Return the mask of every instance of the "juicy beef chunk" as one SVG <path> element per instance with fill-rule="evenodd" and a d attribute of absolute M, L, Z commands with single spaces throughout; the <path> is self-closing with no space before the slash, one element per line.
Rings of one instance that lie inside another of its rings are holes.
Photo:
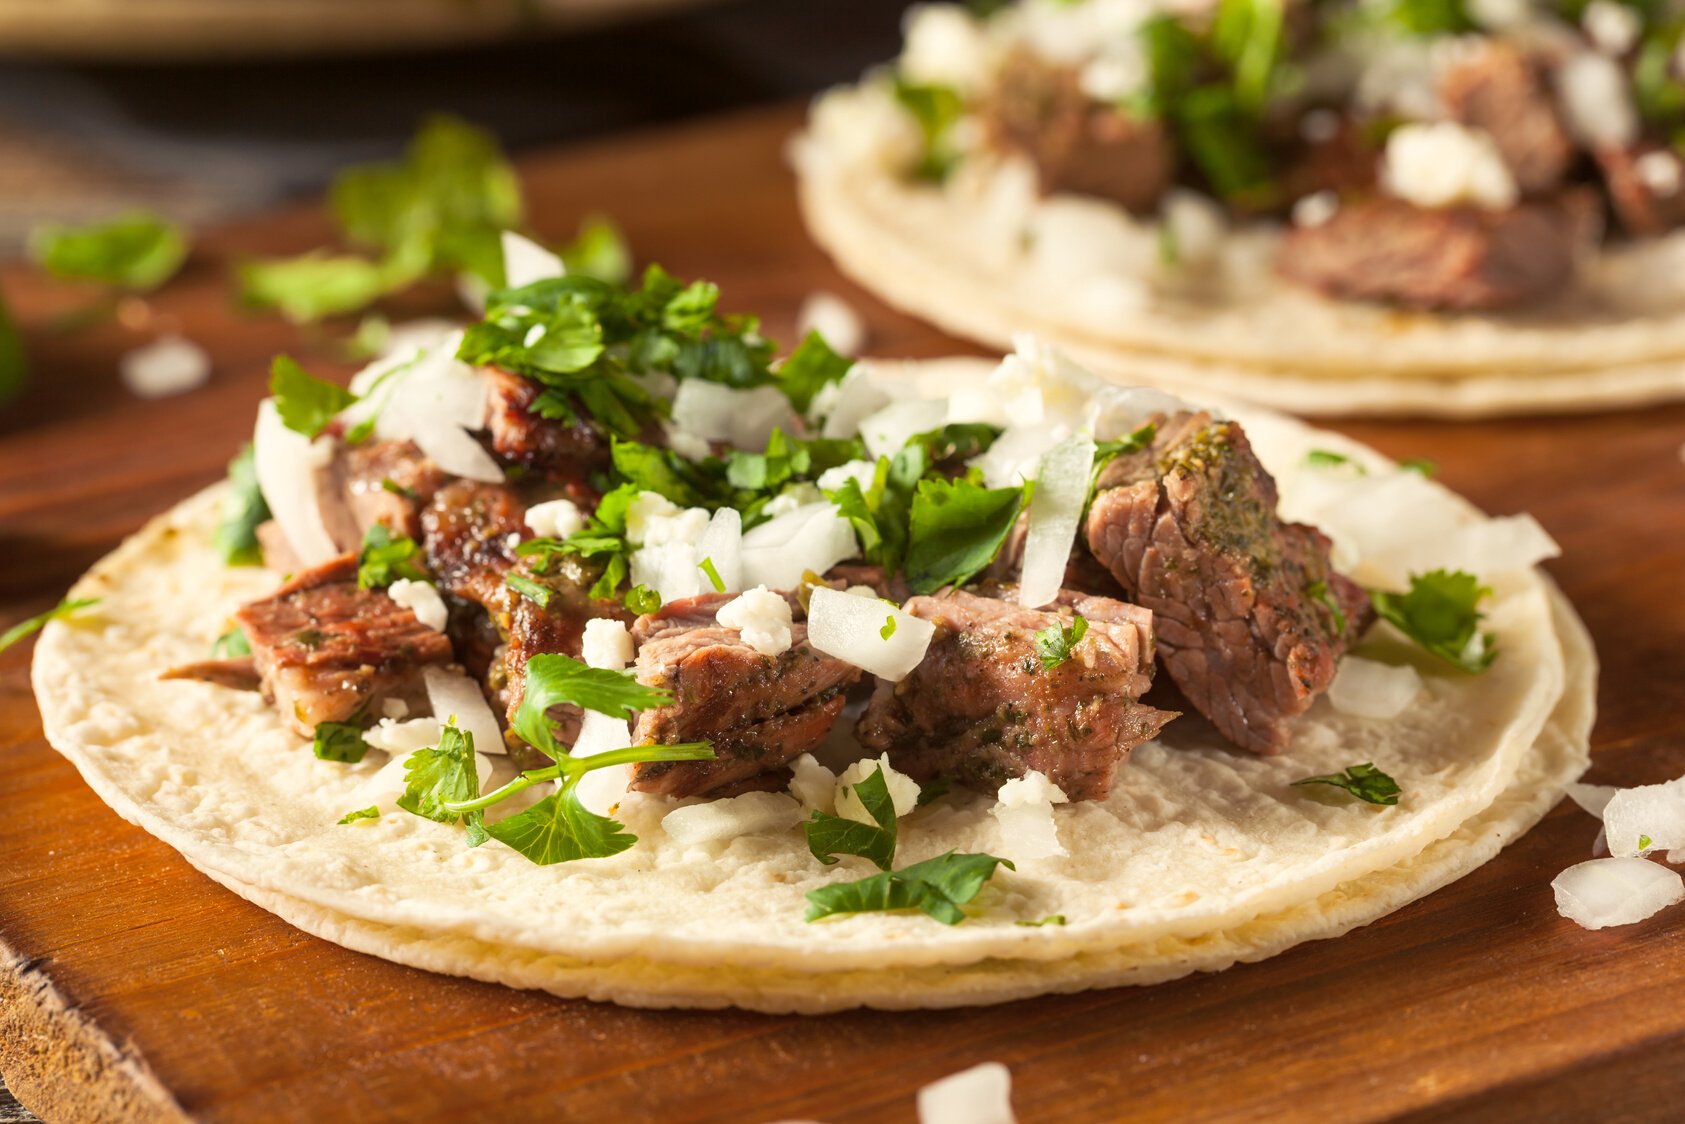
<path fill-rule="evenodd" d="M 1630 149 L 1608 146 L 1596 150 L 1595 155 L 1606 184 L 1615 214 L 1626 233 L 1636 237 L 1659 235 L 1685 223 L 1685 171 L 1678 156 L 1663 145 L 1642 144 Z"/>
<path fill-rule="evenodd" d="M 1283 185 L 1282 198 L 1291 201 L 1322 191 L 1331 191 L 1343 196 L 1373 188 L 1376 179 L 1380 150 L 1369 131 L 1362 123 L 1327 109 L 1315 109 L 1311 113 L 1323 115 L 1319 124 L 1326 124 L 1320 132 L 1314 128 L 1307 130 L 1301 122 L 1295 122 L 1295 135 L 1283 139 L 1282 146 L 1288 153 L 1282 175 Z M 1305 131 L 1316 133 L 1313 137 L 1302 136 Z"/>
<path fill-rule="evenodd" d="M 529 409 L 544 389 L 531 380 L 492 366 L 480 370 L 487 391 L 489 424 L 494 452 L 506 461 L 567 481 L 582 480 L 590 473 L 607 469 L 609 462 L 609 442 L 589 424 L 579 419 L 571 423 L 547 419 Z"/>
<path fill-rule="evenodd" d="M 1152 447 L 1115 459 L 1104 471 L 1085 526 L 1088 545 L 1139 605 L 1151 610 L 1166 669 L 1188 701 L 1236 745 L 1263 754 L 1279 752 L 1289 743 L 1288 719 L 1304 711 L 1333 680 L 1339 655 L 1365 630 L 1372 614 L 1362 590 L 1331 567 L 1328 539 L 1313 527 L 1279 521 L 1275 483 L 1256 458 L 1241 427 L 1203 413 L 1179 413 L 1160 425 Z"/>
<path fill-rule="evenodd" d="M 1440 80 L 1439 97 L 1456 121 L 1490 134 L 1523 195 L 1546 194 L 1561 185 L 1575 158 L 1575 146 L 1555 109 L 1555 100 L 1534 63 L 1513 45 L 1494 41 L 1444 72 Z"/>
<path fill-rule="evenodd" d="M 1278 267 L 1285 276 L 1334 296 L 1387 302 L 1427 309 L 1472 310 L 1498 309 L 1539 300 L 1566 286 L 1573 276 L 1580 224 L 1576 208 L 1560 203 L 1526 203 L 1501 211 L 1468 206 L 1440 209 L 1423 209 L 1398 199 L 1374 197 L 1343 206 L 1322 225 L 1294 227 L 1283 245 Z"/>
<path fill-rule="evenodd" d="M 992 794 L 1003 782 L 1032 770 L 1043 772 L 1073 800 L 1105 799 L 1119 765 L 1136 745 L 1155 735 L 1175 715 L 1135 702 L 1151 683 L 1154 655 L 1151 612 L 1114 599 L 1067 592 L 1049 609 L 1024 609 L 1012 602 L 1013 587 L 1001 587 L 999 599 L 962 591 L 912 598 L 905 611 L 936 624 L 936 633 L 922 662 L 899 684 L 881 680 L 856 731 L 862 745 L 874 753 L 888 752 L 897 768 L 924 782 L 941 775 Z M 1037 655 L 1036 633 L 1053 625 L 1069 626 L 1074 611 L 1090 623 L 1070 659 L 1048 670 Z"/>
<path fill-rule="evenodd" d="M 381 702 L 392 697 L 424 710 L 427 696 L 419 669 L 426 665 L 450 664 L 453 650 L 445 635 L 420 623 L 410 609 L 398 605 L 382 590 L 361 590 L 356 583 L 357 555 L 348 554 L 297 576 L 272 595 L 243 607 L 235 616 L 247 636 L 265 696 L 273 699 L 283 719 L 304 736 L 310 736 L 319 723 L 351 721 L 378 714 Z"/>
<path fill-rule="evenodd" d="M 418 539 L 421 533 L 420 511 L 450 479 L 410 441 L 381 441 L 343 448 L 336 462 L 347 504 L 360 530 L 365 532 L 376 523 L 383 524 L 395 533 Z"/>
<path fill-rule="evenodd" d="M 798 602 L 790 597 L 794 617 L 791 648 L 777 656 L 764 656 L 744 641 L 738 631 L 717 624 L 717 611 L 737 594 L 708 594 L 672 602 L 654 614 L 639 617 L 632 630 L 638 650 L 635 668 L 638 682 L 670 692 L 674 704 L 640 713 L 633 732 L 636 745 L 711 740 L 717 759 L 705 761 L 645 763 L 634 766 L 633 789 L 675 796 L 715 794 L 776 769 L 823 742 L 844 706 L 846 689 L 862 674 L 854 666 L 815 651 L 807 642 L 807 629 Z"/>
<path fill-rule="evenodd" d="M 1052 67 L 1023 53 L 1013 57 L 1003 68 L 1001 80 L 983 116 L 989 135 L 996 147 L 1024 153 L 1035 163 L 1043 193 L 1069 192 L 1111 200 L 1136 213 L 1153 210 L 1170 182 L 1174 151 L 1162 125 L 1153 119 L 1133 117 L 1083 94 L 1075 70 Z"/>
<path fill-rule="evenodd" d="M 514 546 L 525 534 L 525 504 L 511 486 L 458 479 L 440 490 L 421 512 L 422 540 L 428 564 L 442 590 L 498 613 L 504 609 L 506 593 L 502 580 L 515 560 Z"/>

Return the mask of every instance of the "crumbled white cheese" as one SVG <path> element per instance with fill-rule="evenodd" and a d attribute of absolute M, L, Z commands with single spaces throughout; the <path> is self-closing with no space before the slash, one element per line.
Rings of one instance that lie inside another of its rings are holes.
<path fill-rule="evenodd" d="M 582 643 L 582 659 L 590 667 L 621 671 L 634 659 L 634 645 L 629 630 L 623 622 L 609 618 L 593 618 L 586 622 Z"/>
<path fill-rule="evenodd" d="M 1300 227 L 1315 227 L 1323 225 L 1332 219 L 1338 210 L 1339 203 L 1337 194 L 1330 190 L 1323 190 L 1303 197 L 1296 201 L 1292 209 L 1291 218 L 1294 225 Z"/>
<path fill-rule="evenodd" d="M 1657 150 L 1640 155 L 1634 162 L 1634 172 L 1642 184 L 1656 196 L 1665 198 L 1678 194 L 1682 184 L 1681 166 L 1677 157 L 1667 150 Z"/>
<path fill-rule="evenodd" d="M 1003 784 L 997 793 L 997 804 L 990 810 L 1000 828 L 1002 849 L 1014 860 L 1027 860 L 1064 855 L 1068 852 L 1058 838 L 1053 805 L 1069 802 L 1067 795 L 1044 774 L 1033 770 Z"/>
<path fill-rule="evenodd" d="M 1413 123 L 1399 127 L 1389 136 L 1383 160 L 1382 181 L 1391 194 L 1423 208 L 1441 208 L 1465 203 L 1487 208 L 1502 209 L 1513 205 L 1518 197 L 1517 185 L 1492 138 L 1482 130 L 1471 129 L 1450 121 L 1429 124 Z"/>
<path fill-rule="evenodd" d="M 627 540 L 635 545 L 671 541 L 673 521 L 681 516 L 684 510 L 658 493 L 645 491 L 639 493 L 628 506 L 625 519 Z M 705 510 L 702 514 L 702 522 L 705 527 L 707 516 Z"/>
<path fill-rule="evenodd" d="M 789 764 L 793 774 L 788 789 L 801 803 L 806 811 L 821 811 L 830 813 L 834 807 L 837 774 L 820 762 L 810 753 L 804 753 Z"/>
<path fill-rule="evenodd" d="M 859 486 L 863 493 L 871 488 L 874 481 L 876 470 L 876 462 L 868 460 L 852 460 L 824 471 L 817 479 L 817 486 L 821 493 L 828 492 L 842 487 L 852 478 Z"/>
<path fill-rule="evenodd" d="M 903 21 L 904 45 L 897 69 L 904 80 L 917 84 L 950 87 L 963 94 L 980 91 L 989 79 L 989 57 L 987 36 L 983 24 L 958 3 L 917 4 L 908 10 Z"/>
<path fill-rule="evenodd" d="M 1161 206 L 1161 221 L 1167 229 L 1175 247 L 1173 264 L 1177 267 L 1208 265 L 1220 253 L 1228 227 L 1223 210 L 1213 199 L 1195 192 L 1181 189 L 1173 189 L 1167 193 Z"/>
<path fill-rule="evenodd" d="M 441 723 L 436 717 L 422 717 L 407 721 L 396 721 L 390 718 L 383 718 L 374 726 L 363 733 L 364 741 L 372 747 L 394 754 L 409 754 L 421 749 L 437 746 L 441 735 Z"/>
<path fill-rule="evenodd" d="M 1625 147 L 1631 145 L 1638 136 L 1638 120 L 1626 77 L 1619 64 L 1605 55 L 1587 51 L 1572 56 L 1561 65 L 1557 77 L 1557 88 L 1565 123 L 1576 140 L 1590 148 L 1606 146 Z"/>
<path fill-rule="evenodd" d="M 824 501 L 824 496 L 819 486 L 804 481 L 786 486 L 782 492 L 767 503 L 762 510 L 763 515 L 769 519 L 790 513 L 811 504 Z"/>
<path fill-rule="evenodd" d="M 119 361 L 119 373 L 125 388 L 138 397 L 150 399 L 176 395 L 199 387 L 209 379 L 211 361 L 203 348 L 180 335 L 163 335 L 152 342 L 124 354 Z"/>
<path fill-rule="evenodd" d="M 383 717 L 394 719 L 402 719 L 407 717 L 410 709 L 408 704 L 405 700 L 395 697 L 389 697 L 382 700 L 381 709 Z"/>
<path fill-rule="evenodd" d="M 920 786 L 911 778 L 893 767 L 887 754 L 879 758 L 867 758 L 850 764 L 837 778 L 835 794 L 836 815 L 867 824 L 877 824 L 853 791 L 853 787 L 881 768 L 886 786 L 898 818 L 909 814 L 916 809 Z"/>
<path fill-rule="evenodd" d="M 716 620 L 721 626 L 739 631 L 745 643 L 764 656 L 776 656 L 788 650 L 792 642 L 792 612 L 788 601 L 781 595 L 770 591 L 763 585 L 744 592 L 717 610 Z"/>
<path fill-rule="evenodd" d="M 713 455 L 713 446 L 707 439 L 692 433 L 668 421 L 664 425 L 669 447 L 675 452 L 694 463 L 702 461 Z"/>
<path fill-rule="evenodd" d="M 809 331 L 817 331 L 837 354 L 851 357 L 859 354 L 865 345 L 867 332 L 865 323 L 855 309 L 837 295 L 824 291 L 812 292 L 804 301 L 797 316 L 797 335 L 804 338 Z"/>
<path fill-rule="evenodd" d="M 825 438 L 848 439 L 858 435 L 862 421 L 890 402 L 889 394 L 872 379 L 867 365 L 857 362 L 840 381 L 827 384 L 815 396 L 810 407 L 810 415 L 823 419 L 821 433 Z"/>
<path fill-rule="evenodd" d="M 580 530 L 584 524 L 584 518 L 578 506 L 568 499 L 557 499 L 533 505 L 525 512 L 525 523 L 537 536 L 551 538 L 564 538 Z"/>
<path fill-rule="evenodd" d="M 1642 31 L 1640 16 L 1633 8 L 1613 0 L 1592 0 L 1582 15 L 1582 25 L 1587 35 L 1600 52 L 1613 56 L 1623 56 L 1635 45 Z"/>
<path fill-rule="evenodd" d="M 506 550 L 513 552 L 523 543 L 523 538 L 520 532 L 512 531 L 505 536 L 504 543 Z"/>
<path fill-rule="evenodd" d="M 1126 36 L 1109 43 L 1079 71 L 1079 87 L 1088 97 L 1103 103 L 1118 103 L 1137 95 L 1145 89 L 1151 77 L 1150 66 L 1140 38 L 1136 36 Z"/>
<path fill-rule="evenodd" d="M 398 578 L 388 586 L 387 592 L 392 601 L 412 611 L 420 623 L 436 631 L 444 631 L 448 618 L 448 610 L 433 583 Z"/>

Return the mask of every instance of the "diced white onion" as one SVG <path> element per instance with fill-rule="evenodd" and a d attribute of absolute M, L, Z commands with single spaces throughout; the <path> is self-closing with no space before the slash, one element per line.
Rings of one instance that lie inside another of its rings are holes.
<path fill-rule="evenodd" d="M 1329 701 L 1337 711 L 1359 717 L 1384 720 L 1395 718 L 1405 710 L 1416 697 L 1423 684 L 1418 672 L 1409 665 L 1395 666 L 1347 654 L 1340 662 L 1336 676 L 1328 691 Z"/>
<path fill-rule="evenodd" d="M 740 512 L 730 507 L 722 507 L 715 511 L 695 548 L 696 566 L 701 567 L 704 562 L 710 562 L 719 579 L 720 586 L 717 590 L 704 570 L 704 588 L 722 592 L 735 592 L 743 589 L 742 570 L 742 522 Z"/>
<path fill-rule="evenodd" d="M 912 778 L 894 768 L 886 753 L 879 758 L 868 758 L 852 763 L 837 777 L 833 803 L 838 816 L 874 826 L 876 821 L 853 790 L 855 786 L 881 769 L 896 817 L 905 817 L 916 809 L 921 788 Z"/>
<path fill-rule="evenodd" d="M 500 726 L 476 682 L 463 674 L 435 667 L 428 667 L 423 670 L 425 686 L 434 717 L 444 724 L 454 715 L 458 727 L 472 734 L 475 749 L 481 753 L 502 754 L 507 752 Z"/>
<path fill-rule="evenodd" d="M 716 614 L 717 623 L 723 627 L 737 630 L 743 641 L 763 656 L 777 656 L 789 650 L 792 642 L 792 612 L 789 602 L 781 595 L 770 591 L 764 586 L 758 586 L 745 592 L 720 607 Z"/>
<path fill-rule="evenodd" d="M 804 753 L 791 762 L 792 775 L 789 790 L 801 803 L 806 811 L 832 812 L 835 805 L 836 774 L 820 762 L 810 753 Z"/>
<path fill-rule="evenodd" d="M 961 5 L 948 3 L 917 4 L 909 9 L 903 19 L 904 46 L 898 64 L 898 72 L 907 82 L 948 87 L 962 94 L 979 92 L 988 81 L 990 68 L 989 38 L 985 25 Z"/>
<path fill-rule="evenodd" d="M 339 552 L 322 516 L 317 474 L 332 458 L 332 447 L 326 440 L 313 441 L 283 425 L 272 398 L 260 403 L 254 435 L 254 464 L 260 491 L 294 555 L 303 566 L 315 566 L 335 558 Z"/>
<path fill-rule="evenodd" d="M 1644 851 L 1685 847 L 1685 777 L 1665 783 L 1622 789 L 1613 794 L 1602 812 L 1611 854 L 1618 856 L 1632 856 Z M 1642 849 L 1639 844 L 1642 837 L 1648 837 L 1650 843 Z"/>
<path fill-rule="evenodd" d="M 397 579 L 388 585 L 387 592 L 392 601 L 412 611 L 420 623 L 435 631 L 443 632 L 448 622 L 448 610 L 435 586 L 430 582 L 405 579 Z"/>
<path fill-rule="evenodd" d="M 728 442 L 737 449 L 762 450 L 774 428 L 790 429 L 793 417 L 789 401 L 777 387 L 767 386 L 741 390 L 701 379 L 686 379 L 680 383 L 673 400 L 672 421 L 678 429 L 699 439 Z"/>
<path fill-rule="evenodd" d="M 566 270 L 561 258 L 543 246 L 515 232 L 502 231 L 501 241 L 504 261 L 505 283 L 508 288 L 519 288 L 538 281 L 565 276 Z"/>
<path fill-rule="evenodd" d="M 851 525 L 827 500 L 805 505 L 754 527 L 742 536 L 742 568 L 741 581 L 744 586 L 762 586 L 776 590 L 790 590 L 798 588 L 806 571 L 823 574 L 842 561 L 856 556 L 860 550 Z"/>
<path fill-rule="evenodd" d="M 1043 456 L 1029 510 L 1019 589 L 1019 604 L 1034 609 L 1053 601 L 1060 592 L 1087 497 L 1089 479 L 1096 450 L 1095 442 L 1077 435 L 1062 441 Z"/>
<path fill-rule="evenodd" d="M 797 316 L 798 335 L 805 337 L 809 331 L 817 331 L 837 354 L 849 357 L 858 355 L 866 343 L 866 326 L 857 312 L 839 296 L 825 291 L 812 292 L 804 301 Z"/>
<path fill-rule="evenodd" d="M 485 427 L 487 410 L 486 389 L 473 369 L 455 358 L 462 335 L 456 333 L 408 360 L 409 368 L 391 377 L 399 381 L 386 394 L 374 431 L 383 439 L 412 439 L 445 473 L 492 484 L 505 479 L 498 463 L 469 433 Z"/>
<path fill-rule="evenodd" d="M 1613 857 L 1582 862 L 1564 871 L 1551 883 L 1559 912 L 1588 930 L 1636 923 L 1685 898 L 1685 882 L 1678 873 L 1650 860 L 1633 857 Z"/>
<path fill-rule="evenodd" d="M 823 419 L 821 433 L 824 438 L 848 439 L 858 435 L 862 420 L 878 411 L 891 400 L 889 394 L 873 380 L 866 364 L 855 364 L 839 382 L 828 385 L 816 395 L 810 412 Z"/>
<path fill-rule="evenodd" d="M 881 456 L 895 456 L 912 436 L 942 427 L 947 414 L 946 402 L 927 399 L 905 399 L 892 402 L 860 422 L 859 430 L 869 454 L 874 460 Z"/>
<path fill-rule="evenodd" d="M 935 624 L 907 613 L 886 602 L 870 600 L 826 587 L 814 588 L 809 603 L 809 641 L 816 650 L 845 661 L 889 681 L 900 681 L 921 662 L 935 633 Z M 895 626 L 887 638 L 883 634 L 892 619 Z"/>
<path fill-rule="evenodd" d="M 1578 782 L 1567 785 L 1567 794 L 1574 803 L 1587 813 L 1601 820 L 1607 805 L 1612 797 L 1619 791 L 1618 786 L 1592 784 Z"/>
<path fill-rule="evenodd" d="M 119 361 L 119 373 L 124 386 L 138 397 L 150 399 L 180 394 L 203 385 L 210 376 L 210 360 L 204 349 L 195 343 L 177 334 L 167 334 L 143 346 L 125 353 Z"/>
<path fill-rule="evenodd" d="M 1007 1067 L 997 1062 L 987 1062 L 936 1081 L 920 1089 L 917 1095 L 918 1124 L 1017 1124 L 1011 1105 L 1011 1077 Z"/>
<path fill-rule="evenodd" d="M 1022 777 L 1006 780 L 997 793 L 997 804 L 990 810 L 998 825 L 1003 855 L 1016 860 L 1030 860 L 1064 855 L 1069 853 L 1058 837 L 1053 805 L 1069 802 L 1067 794 L 1040 772 L 1031 770 Z"/>
<path fill-rule="evenodd" d="M 990 448 L 967 463 L 982 472 L 986 484 L 992 488 L 1019 486 L 1034 473 L 1040 460 L 1066 433 L 1064 426 L 1033 424 L 1011 426 L 1003 431 Z"/>
<path fill-rule="evenodd" d="M 440 739 L 441 721 L 437 718 L 429 716 L 403 721 L 384 718 L 364 733 L 364 740 L 371 747 L 395 754 L 407 755 L 420 749 L 437 746 Z"/>
<path fill-rule="evenodd" d="M 1565 123 L 1577 141 L 1591 149 L 1608 146 L 1626 148 L 1637 139 L 1639 125 L 1626 74 L 1616 61 L 1594 51 L 1582 51 L 1566 59 L 1557 70 L 1555 82 Z"/>
<path fill-rule="evenodd" d="M 736 796 L 680 807 L 667 814 L 662 821 L 662 830 L 676 843 L 687 846 L 732 839 L 744 835 L 760 835 L 789 830 L 803 819 L 803 807 L 789 796 L 780 793 L 752 792 Z"/>
<path fill-rule="evenodd" d="M 1483 130 L 1470 128 L 1453 121 L 1404 124 L 1389 134 L 1382 162 L 1381 181 L 1392 195 L 1424 208 L 1439 208 L 1467 204 L 1493 209 L 1512 207 L 1518 195 L 1517 185 L 1492 137 Z"/>
<path fill-rule="evenodd" d="M 584 524 L 584 518 L 578 506 L 569 499 L 557 499 L 536 504 L 528 508 L 524 517 L 525 524 L 536 536 L 550 538 L 564 538 L 580 530 Z"/>

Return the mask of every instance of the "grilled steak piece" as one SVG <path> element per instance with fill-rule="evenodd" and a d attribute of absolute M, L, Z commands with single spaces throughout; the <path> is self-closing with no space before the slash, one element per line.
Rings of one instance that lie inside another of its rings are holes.
<path fill-rule="evenodd" d="M 233 689 L 255 691 L 261 689 L 261 678 L 253 657 L 249 656 L 202 661 L 169 669 L 159 677 L 164 680 L 197 680 Z"/>
<path fill-rule="evenodd" d="M 1646 143 L 1630 149 L 1607 146 L 1597 150 L 1595 156 L 1605 182 L 1615 214 L 1626 233 L 1636 237 L 1654 236 L 1685 224 L 1685 171 L 1678 156 L 1665 146 Z M 1645 161 L 1654 162 L 1658 172 L 1644 175 Z"/>
<path fill-rule="evenodd" d="M 1146 609 L 1108 598 L 1065 591 L 1053 607 L 1029 611 L 1013 603 L 1014 586 L 995 589 L 999 597 L 954 590 L 909 600 L 905 611 L 936 624 L 937 630 L 922 662 L 900 683 L 880 681 L 856 732 L 862 745 L 874 753 L 888 752 L 896 767 L 922 782 L 943 776 L 991 794 L 1006 781 L 1032 770 L 1043 772 L 1073 800 L 1105 799 L 1120 762 L 1176 715 L 1134 701 L 1150 687 L 1154 668 L 1153 617 Z M 1053 625 L 1069 625 L 1074 611 L 1089 621 L 1088 630 L 1068 660 L 1048 670 L 1037 656 L 1036 633 Z"/>
<path fill-rule="evenodd" d="M 1304 711 L 1333 680 L 1338 658 L 1369 624 L 1372 612 L 1362 590 L 1330 565 L 1328 538 L 1311 526 L 1279 521 L 1275 483 L 1256 458 L 1240 425 L 1185 411 L 1161 423 L 1151 448 L 1115 459 L 1103 472 L 1085 527 L 1089 546 L 1140 606 L 1150 609 L 1166 669 L 1189 702 L 1235 744 L 1263 755 L 1281 751 L 1289 741 L 1288 719 Z"/>
<path fill-rule="evenodd" d="M 1445 70 L 1440 79 L 1439 96 L 1454 120 L 1490 134 L 1523 195 L 1539 195 L 1557 189 L 1576 158 L 1575 146 L 1556 111 L 1555 100 L 1536 65 L 1512 44 L 1489 40 L 1477 53 Z"/>
<path fill-rule="evenodd" d="M 844 706 L 846 689 L 862 674 L 858 668 L 815 651 L 808 643 L 805 616 L 794 596 L 789 596 L 794 618 L 791 647 L 781 655 L 766 657 L 744 642 L 738 631 L 717 624 L 717 611 L 737 594 L 707 594 L 666 604 L 659 612 L 640 617 L 631 630 L 639 649 L 635 666 L 637 681 L 670 692 L 676 700 L 672 705 L 642 712 L 633 730 L 636 745 L 711 740 L 716 760 L 635 764 L 633 789 L 673 796 L 717 794 L 776 769 L 823 742 Z"/>
<path fill-rule="evenodd" d="M 479 604 L 496 614 L 505 610 L 507 593 L 502 581 L 515 560 L 514 546 L 527 534 L 523 517 L 527 506 L 514 489 L 506 485 L 457 480 L 439 490 L 420 515 L 422 541 L 428 564 L 442 591 Z"/>
<path fill-rule="evenodd" d="M 244 606 L 235 616 L 249 641 L 265 697 L 273 701 L 284 720 L 307 738 L 320 722 L 346 722 L 377 714 L 384 699 L 398 698 L 415 708 L 425 709 L 427 696 L 419 670 L 425 665 L 448 665 L 454 656 L 447 636 L 420 623 L 410 609 L 398 605 L 382 590 L 362 590 L 356 584 L 357 556 L 348 554 L 296 576 L 271 596 Z"/>
<path fill-rule="evenodd" d="M 583 481 L 590 473 L 605 470 L 609 464 L 610 443 L 594 428 L 582 419 L 571 424 L 547 419 L 530 411 L 543 389 L 537 383 L 499 368 L 489 367 L 479 370 L 487 391 L 489 426 L 494 452 L 505 461 L 537 471 L 564 482 Z"/>
<path fill-rule="evenodd" d="M 1375 185 L 1381 152 L 1368 129 L 1352 118 L 1328 109 L 1315 109 L 1310 112 L 1326 115 L 1326 134 L 1306 139 L 1300 122 L 1294 122 L 1294 133 L 1280 140 L 1280 147 L 1289 153 L 1282 172 L 1282 199 L 1290 202 L 1321 191 L 1331 191 L 1343 196 L 1368 190 Z"/>
<path fill-rule="evenodd" d="M 1154 210 L 1171 180 L 1175 153 L 1163 127 L 1157 120 L 1133 117 L 1084 95 L 1075 70 L 1051 66 L 1026 54 L 1017 54 L 1004 65 L 999 82 L 983 113 L 986 132 L 995 147 L 1028 155 L 1036 167 L 1043 194 L 1067 192 L 1109 199 L 1137 213 Z"/>
<path fill-rule="evenodd" d="M 410 441 L 382 441 L 341 448 L 335 463 L 346 503 L 360 531 L 365 532 L 376 523 L 383 524 L 395 533 L 418 539 L 421 533 L 420 511 L 450 479 Z"/>
<path fill-rule="evenodd" d="M 1428 210 L 1397 199 L 1379 196 L 1344 205 L 1322 225 L 1294 227 L 1284 242 L 1277 268 L 1287 277 L 1333 296 L 1386 302 L 1427 309 L 1496 310 L 1541 299 L 1566 286 L 1572 279 L 1580 232 L 1584 229 L 1578 207 L 1560 202 L 1525 203 L 1503 211 L 1467 206 Z"/>

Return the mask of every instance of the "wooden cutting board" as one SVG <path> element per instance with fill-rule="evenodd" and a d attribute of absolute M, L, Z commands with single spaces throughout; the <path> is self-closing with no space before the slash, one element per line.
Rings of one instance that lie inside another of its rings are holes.
<path fill-rule="evenodd" d="M 987 1059 L 1007 1063 L 1023 1120 L 1677 1119 L 1685 1059 L 1685 905 L 1637 926 L 1589 933 L 1556 916 L 1548 881 L 1589 855 L 1598 824 L 1566 805 L 1482 870 L 1368 928 L 1258 964 L 1151 988 L 1094 992 L 983 1009 L 810 1018 L 623 1009 L 424 974 L 309 938 L 209 882 L 169 849 L 110 813 L 44 741 L 26 677 L 26 649 L 0 658 L 0 1074 L 48 1120 L 431 1120 L 472 1115 L 510 1120 L 912 1120 L 919 1085 Z M 271 354 L 284 349 L 325 368 L 323 345 L 271 318 L 239 314 L 226 283 L 228 263 L 246 254 L 305 250 L 329 238 L 324 215 L 309 208 L 205 237 L 185 274 L 154 301 L 156 317 L 206 345 L 216 360 L 211 385 L 179 398 L 141 403 L 117 385 L 116 358 L 144 336 L 115 324 L 69 336 L 42 327 L 86 296 L 18 269 L 3 279 L 35 352 L 35 388 L 0 420 L 0 623 L 51 605 L 79 571 L 153 514 L 213 479 L 249 428 Z M 1394 455 L 1433 458 L 1444 481 L 1494 513 L 1532 511 L 1566 551 L 1550 568 L 1588 621 L 1604 660 L 1592 780 L 1633 785 L 1685 774 L 1685 407 L 1581 418 L 1442 424 L 1368 422 L 1337 427 Z M 840 292 L 867 316 L 877 354 L 930 356 L 969 349 L 885 308 L 839 278 L 802 234 L 780 150 L 797 114 L 783 109 L 536 157 L 523 164 L 536 229 L 559 241 L 588 210 L 611 210 L 643 259 L 721 282 L 731 307 L 766 312 L 769 332 L 788 341 L 799 301 L 818 287 Z M 446 308 L 418 297 L 399 315 Z"/>

